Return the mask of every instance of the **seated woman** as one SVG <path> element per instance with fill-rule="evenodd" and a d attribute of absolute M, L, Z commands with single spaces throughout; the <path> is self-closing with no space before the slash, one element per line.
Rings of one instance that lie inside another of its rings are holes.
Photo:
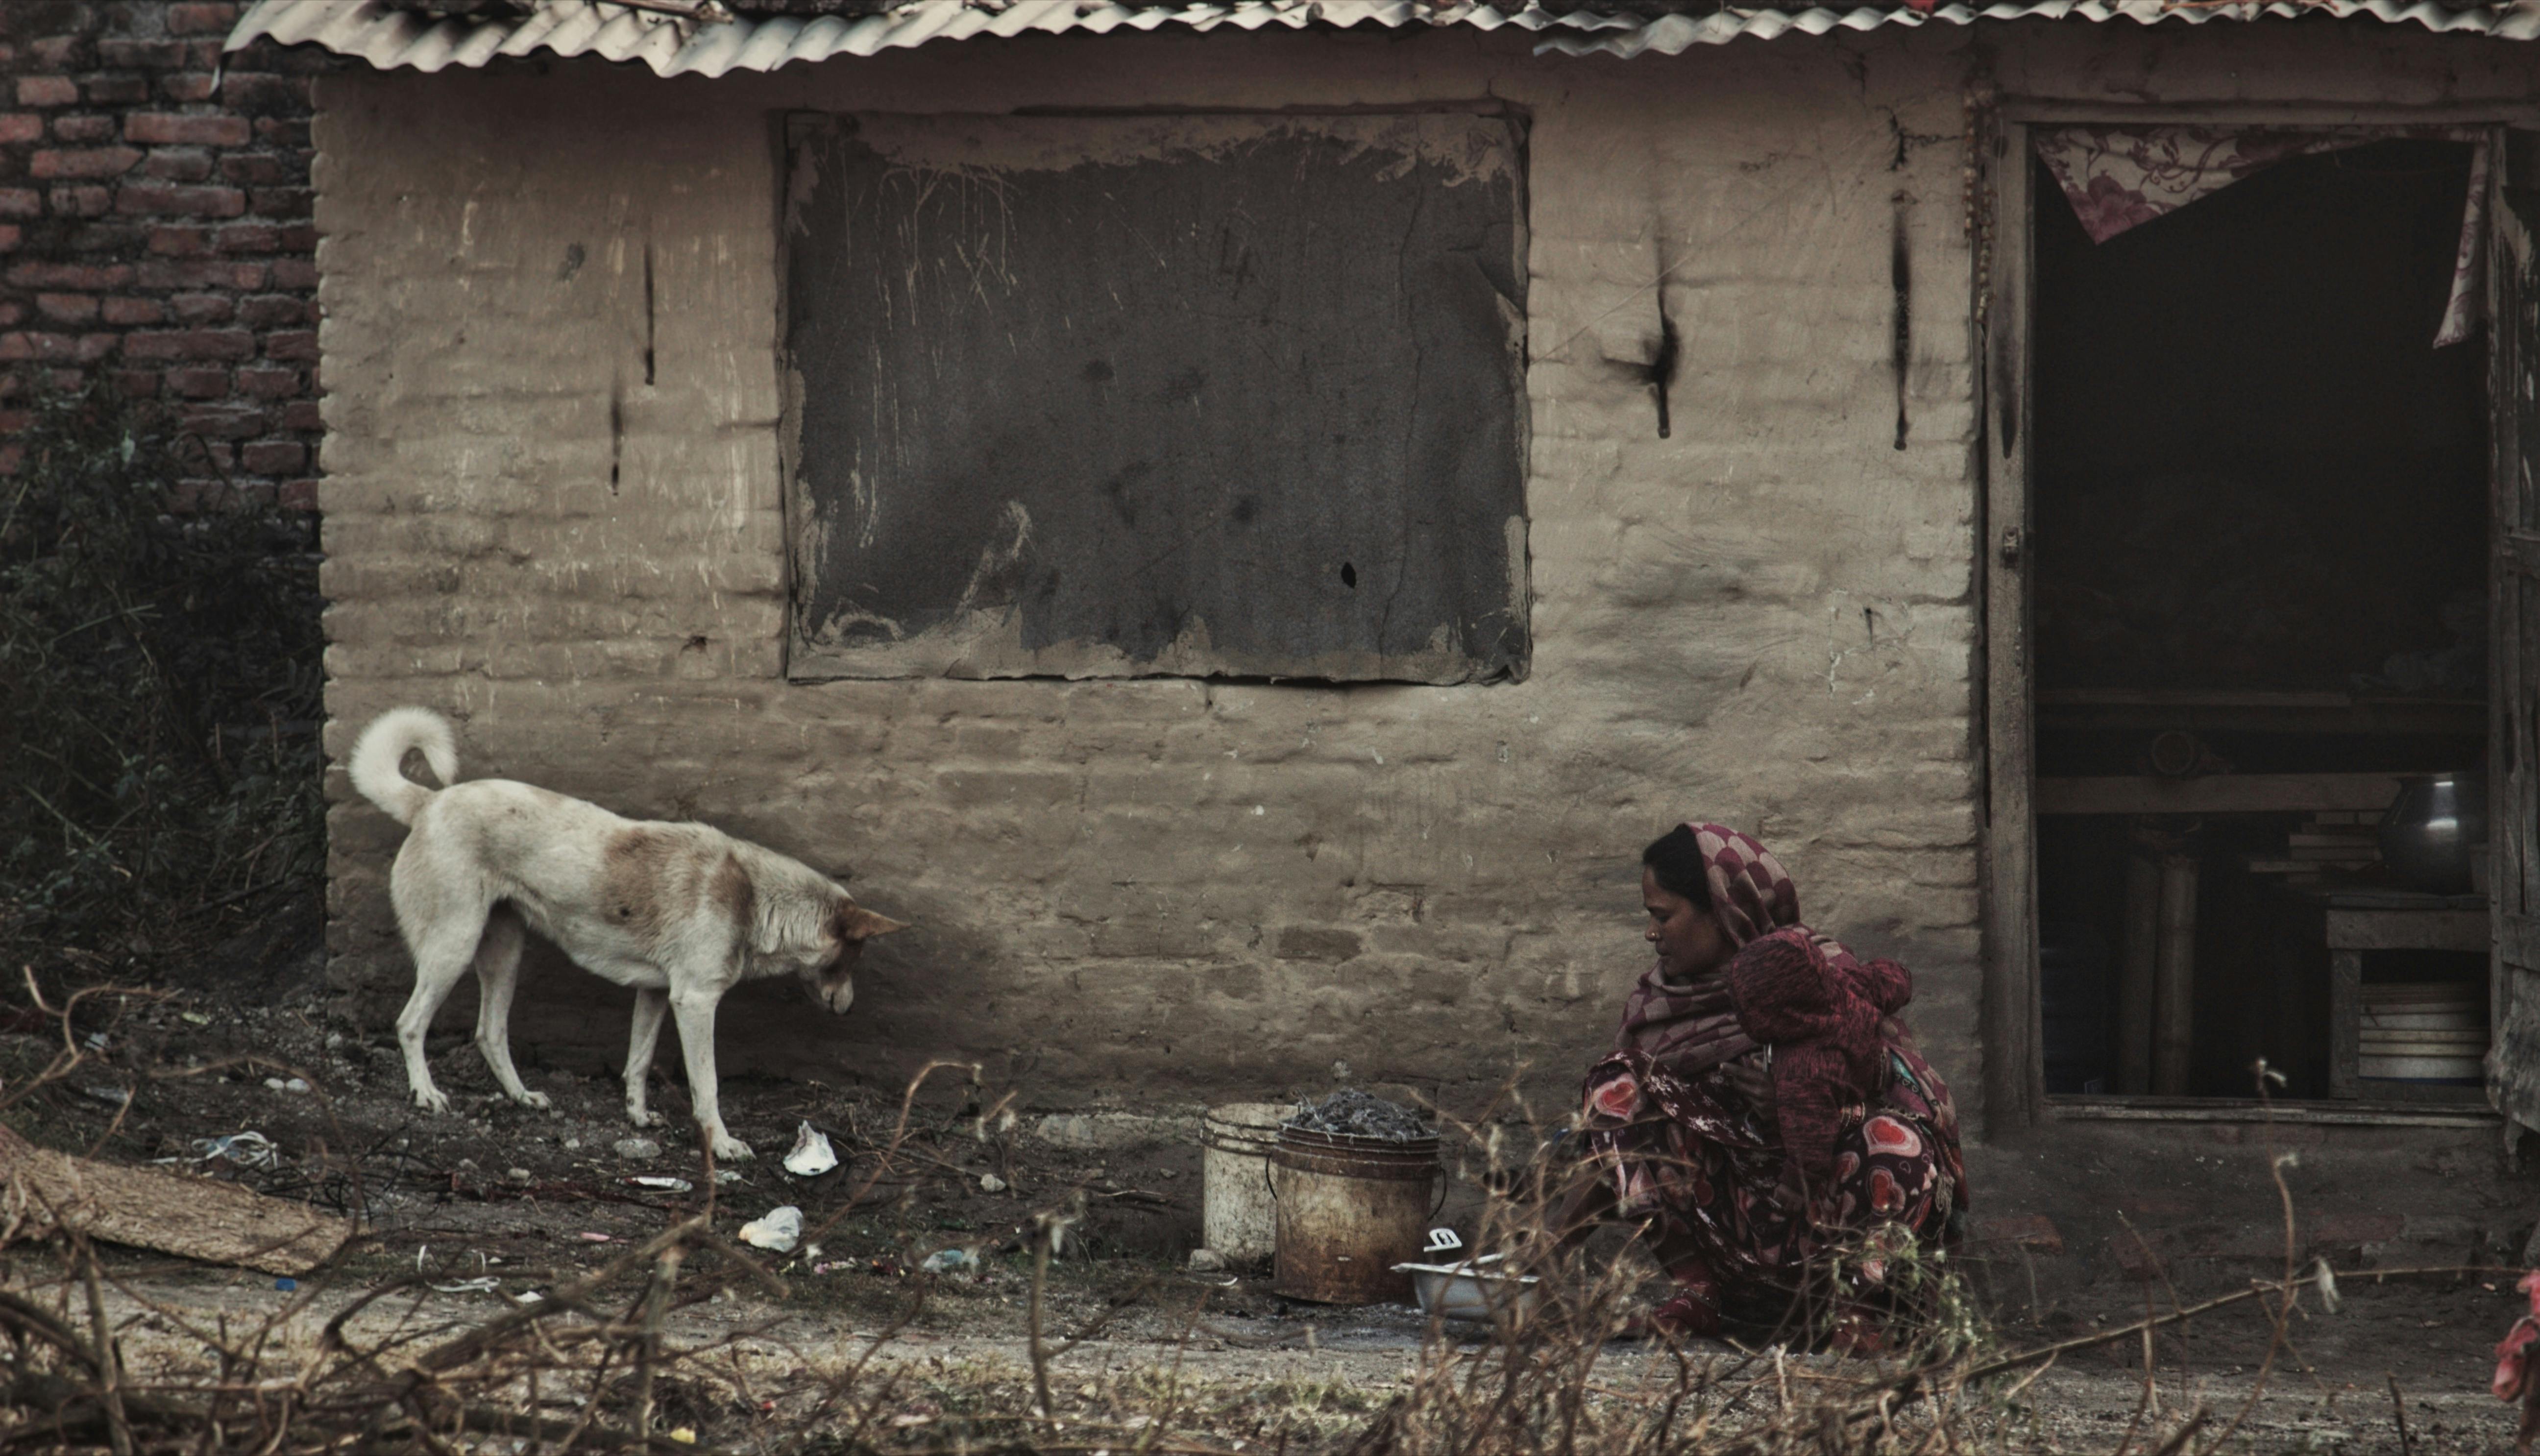
<path fill-rule="evenodd" d="M 1600 1213 L 1644 1223 L 1654 1252 L 1677 1287 L 1647 1323 L 1667 1335 L 1717 1335 L 1724 1301 L 1789 1300 L 1809 1285 L 1837 1301 L 1832 1337 L 1839 1348 L 1867 1352 L 1882 1341 L 1876 1314 L 1888 1259 L 1913 1244 L 1940 1246 L 1967 1196 L 1950 1095 L 1896 1017 L 1911 998 L 1911 974 L 1892 960 L 1866 960 L 1800 925 L 1796 885 L 1755 839 L 1723 826 L 1686 824 L 1644 851 L 1643 894 L 1658 959 L 1627 1000 L 1612 1053 L 1588 1074 L 1582 1128 L 1597 1179 L 1572 1197 L 1555 1223 L 1576 1240 Z"/>

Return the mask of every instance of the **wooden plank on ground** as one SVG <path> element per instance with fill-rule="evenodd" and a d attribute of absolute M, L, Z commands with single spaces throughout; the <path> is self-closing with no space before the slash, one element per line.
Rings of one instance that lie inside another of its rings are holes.
<path fill-rule="evenodd" d="M 2151 776 L 2095 777 L 2040 777 L 2036 781 L 2035 806 L 2038 814 L 2106 814 L 2333 811 L 2385 809 L 2398 794 L 2398 776 L 2387 774 L 2244 774 L 2173 779 Z"/>
<path fill-rule="evenodd" d="M 214 1179 L 105 1163 L 36 1146 L 0 1125 L 0 1223 L 21 1219 L 32 1233 L 62 1225 L 97 1239 L 213 1263 L 236 1265 L 287 1276 L 302 1275 L 331 1257 L 356 1231 L 349 1219 Z"/>

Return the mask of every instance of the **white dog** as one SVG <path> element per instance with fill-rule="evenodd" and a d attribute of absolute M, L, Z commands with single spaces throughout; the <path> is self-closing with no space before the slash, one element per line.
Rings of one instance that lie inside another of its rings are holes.
<path fill-rule="evenodd" d="M 432 1018 L 471 964 L 481 987 L 475 1042 L 506 1095 L 526 1106 L 544 1109 L 550 1099 L 524 1086 L 508 1052 L 508 1024 L 525 926 L 548 938 L 579 965 L 637 992 L 625 1078 L 627 1114 L 639 1128 L 660 1123 L 647 1107 L 646 1084 L 666 1007 L 675 1013 L 696 1118 L 719 1160 L 748 1159 L 752 1149 L 729 1134 L 719 1112 L 713 1026 L 720 998 L 741 981 L 792 972 L 833 1012 L 846 1012 L 853 1000 L 852 971 L 866 940 L 906 927 L 861 908 L 834 880 L 791 859 L 697 823 L 632 821 L 581 800 L 509 780 L 458 782 L 454 733 L 445 719 L 424 708 L 399 708 L 381 715 L 360 735 L 348 768 L 355 789 L 411 831 L 391 867 L 390 894 L 399 929 L 416 966 L 416 986 L 396 1024 L 409 1083 L 418 1107 L 440 1113 L 450 1106 L 425 1063 L 425 1040 Z M 416 749 L 445 787 L 435 792 L 403 776 L 402 761 Z"/>

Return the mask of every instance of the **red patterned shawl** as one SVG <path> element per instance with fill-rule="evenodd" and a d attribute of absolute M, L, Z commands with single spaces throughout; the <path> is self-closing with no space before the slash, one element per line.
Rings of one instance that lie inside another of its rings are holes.
<path fill-rule="evenodd" d="M 1664 982 L 1656 966 L 1645 973 L 1627 1001 L 1614 1045 L 1616 1052 L 1639 1052 L 1672 1075 L 1688 1078 L 1762 1046 L 1772 1046 L 1777 1122 L 1785 1151 L 1813 1186 L 1831 1178 L 1832 1151 L 1844 1107 L 1877 1098 L 1886 1085 L 1885 1023 L 1911 1001 L 1911 975 L 1891 960 L 1861 961 L 1842 945 L 1801 926 L 1796 884 L 1773 855 L 1751 836 L 1716 824 L 1689 824 L 1704 855 L 1714 911 L 1738 951 L 1723 971 L 1689 984 Z"/>

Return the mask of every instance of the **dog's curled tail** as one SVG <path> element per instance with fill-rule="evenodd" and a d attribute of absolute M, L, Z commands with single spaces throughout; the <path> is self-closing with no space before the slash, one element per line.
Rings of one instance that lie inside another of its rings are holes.
<path fill-rule="evenodd" d="M 349 776 L 355 789 L 397 822 L 410 825 L 435 791 L 405 777 L 401 763 L 407 751 L 420 749 L 433 773 L 447 786 L 456 782 L 458 767 L 455 736 L 449 723 L 437 713 L 421 707 L 403 707 L 382 714 L 363 730 L 349 762 Z"/>

